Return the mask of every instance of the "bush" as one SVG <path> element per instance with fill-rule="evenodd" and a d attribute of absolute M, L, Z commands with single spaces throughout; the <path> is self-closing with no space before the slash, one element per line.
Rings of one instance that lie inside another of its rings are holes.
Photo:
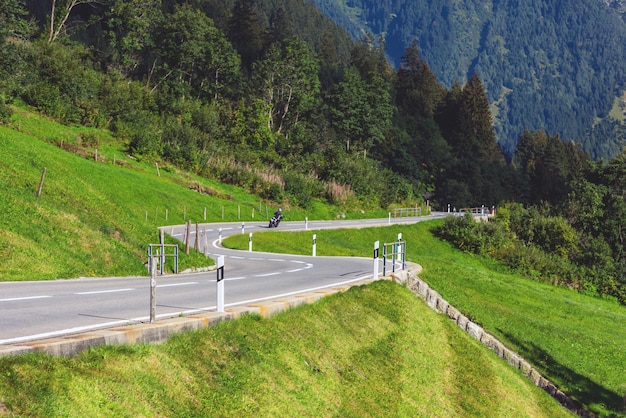
<path fill-rule="evenodd" d="M 454 245 L 461 250 L 484 255 L 492 255 L 502 249 L 512 245 L 513 237 L 509 232 L 508 234 L 501 225 L 491 222 L 477 222 L 470 212 L 463 216 L 451 216 L 446 219 L 443 225 L 435 231 L 438 236 Z"/>
<path fill-rule="evenodd" d="M 11 109 L 5 102 L 4 98 L 0 97 L 0 124 L 8 124 L 13 113 Z"/>

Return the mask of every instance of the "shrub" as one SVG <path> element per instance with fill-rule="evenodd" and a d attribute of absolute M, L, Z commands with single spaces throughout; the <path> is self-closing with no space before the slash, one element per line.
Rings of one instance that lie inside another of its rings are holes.
<path fill-rule="evenodd" d="M 3 99 L 0 95 L 0 124 L 6 124 L 9 122 L 13 112 L 12 111 L 10 107 L 6 104 L 4 98 Z"/>

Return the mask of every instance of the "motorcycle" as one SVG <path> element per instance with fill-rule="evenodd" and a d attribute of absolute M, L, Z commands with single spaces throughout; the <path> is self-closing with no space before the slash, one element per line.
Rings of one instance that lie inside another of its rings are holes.
<path fill-rule="evenodd" d="M 274 228 L 278 227 L 278 226 L 280 222 L 283 218 L 283 215 L 281 214 L 277 215 L 275 215 L 270 219 L 268 228 L 270 228 L 274 227 Z"/>

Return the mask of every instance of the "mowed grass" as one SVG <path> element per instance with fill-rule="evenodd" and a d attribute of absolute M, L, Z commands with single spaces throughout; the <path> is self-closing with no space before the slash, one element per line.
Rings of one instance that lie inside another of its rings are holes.
<path fill-rule="evenodd" d="M 432 235 L 431 229 L 442 221 L 430 221 L 408 226 L 398 226 L 353 230 L 290 232 L 264 232 L 253 235 L 253 249 L 259 251 L 311 254 L 312 235 L 317 234 L 317 255 L 373 256 L 373 241 L 393 242 L 401 232 L 407 243 L 408 259 L 423 266 L 423 272 L 419 276 L 451 303 L 529 361 L 543 374 L 571 396 L 601 416 L 625 416 L 626 376 L 626 308 L 616 303 L 582 295 L 573 291 L 521 278 L 508 272 L 499 264 L 487 259 L 458 251 Z M 235 236 L 225 241 L 225 245 L 247 250 L 247 237 Z"/>
<path fill-rule="evenodd" d="M 460 330 L 444 316 L 435 313 L 405 288 L 391 282 L 382 281 L 368 286 L 361 286 L 267 319 L 249 315 L 205 330 L 176 335 L 162 345 L 102 346 L 71 358 L 51 358 L 42 354 L 0 359 L 0 411 L 8 416 L 54 417 L 65 416 L 97 417 L 102 416 L 136 417 L 141 416 L 300 417 L 391 417 L 563 417 L 572 416 L 548 395 Z"/>

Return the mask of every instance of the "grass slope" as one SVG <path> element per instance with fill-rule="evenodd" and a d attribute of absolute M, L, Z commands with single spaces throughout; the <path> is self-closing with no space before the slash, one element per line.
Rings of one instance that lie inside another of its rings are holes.
<path fill-rule="evenodd" d="M 256 316 L 249 316 L 204 330 L 177 335 L 161 346 L 99 347 L 72 358 L 53 358 L 37 355 L 0 359 L 0 410 L 8 416 L 54 417 L 59 416 L 208 416 L 239 417 L 243 416 L 398 417 L 488 416 L 499 417 L 562 417 L 571 416 L 544 392 L 536 388 L 525 378 L 460 330 L 444 316 L 436 314 L 404 288 L 390 282 L 380 282 L 329 297 L 312 305 L 304 306 L 266 320 Z"/>
<path fill-rule="evenodd" d="M 312 235 L 317 234 L 317 255 L 336 254 L 371 257 L 374 241 L 393 242 L 400 231 L 408 244 L 408 259 L 423 266 L 422 278 L 448 301 L 528 360 L 543 374 L 567 393 L 601 416 L 625 416 L 626 382 L 626 308 L 616 303 L 582 295 L 573 291 L 521 278 L 508 272 L 500 265 L 484 258 L 461 252 L 434 237 L 429 230 L 442 221 L 433 221 L 407 226 L 396 226 L 358 230 L 314 231 L 295 233 L 265 232 L 255 234 L 253 238 L 255 251 L 310 253 Z M 234 236 L 225 241 L 226 246 L 247 250 L 247 237 Z"/>
<path fill-rule="evenodd" d="M 31 280 L 101 276 L 146 275 L 147 244 L 159 242 L 158 226 L 208 221 L 245 221 L 264 219 L 276 208 L 238 188 L 182 173 L 169 166 L 157 167 L 133 160 L 124 154 L 123 147 L 105 131 L 79 127 L 63 126 L 23 109 L 16 108 L 9 127 L 0 127 L 0 280 Z M 296 209 L 288 211 L 290 219 L 323 218 L 333 217 L 338 208 L 316 203 L 308 212 Z M 213 261 L 196 254 L 182 255 L 181 268 L 210 265 Z M 45 167 L 46 172 L 41 196 L 37 199 L 37 191 Z"/>

